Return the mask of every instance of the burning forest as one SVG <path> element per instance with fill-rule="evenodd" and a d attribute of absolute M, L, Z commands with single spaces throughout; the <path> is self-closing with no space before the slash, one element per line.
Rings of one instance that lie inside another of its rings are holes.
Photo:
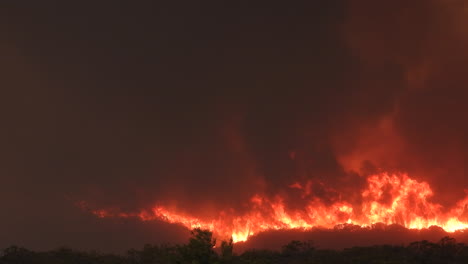
<path fill-rule="evenodd" d="M 447 235 L 462 243 L 468 243 L 468 0 L 361 1 L 345 0 L 309 1 L 294 3 L 267 1 L 219 1 L 182 1 L 153 1 L 90 5 L 82 1 L 65 1 L 54 7 L 42 3 L 26 4 L 0 4 L 0 52 L 1 86 L 6 92 L 0 98 L 2 127 L 0 134 L 0 249 L 15 244 L 36 250 L 47 250 L 63 244 L 86 250 L 95 249 L 118 252 L 147 243 L 184 243 L 192 230 L 199 230 L 217 239 L 216 250 L 231 239 L 238 250 L 281 247 L 294 239 L 314 241 L 314 245 L 325 250 L 384 243 L 393 245 L 428 240 L 439 254 L 447 241 L 436 242 Z M 183 255 L 183 246 L 166 249 Z M 13 254 L 20 248 L 13 247 L 9 252 Z"/>
<path fill-rule="evenodd" d="M 239 79 L 232 76 L 233 72 L 243 71 L 231 55 L 226 55 L 233 63 L 223 71 L 213 85 L 197 92 L 188 92 L 182 99 L 171 92 L 163 97 L 181 100 L 175 109 L 161 102 L 159 111 L 170 113 L 170 119 L 164 114 L 156 133 L 170 143 L 154 143 L 158 160 L 149 164 L 140 183 L 125 177 L 108 188 L 94 185 L 87 194 L 75 199 L 79 207 L 100 219 L 132 219 L 141 222 L 164 222 L 189 229 L 198 228 L 210 230 L 218 239 L 245 242 L 260 234 L 277 231 L 344 230 L 354 229 L 367 230 L 395 226 L 418 231 L 437 228 L 449 233 L 462 232 L 468 227 L 468 198 L 465 166 L 468 128 L 466 102 L 468 81 L 464 71 L 468 56 L 466 52 L 466 5 L 459 1 L 447 2 L 435 0 L 406 3 L 365 1 L 348 3 L 338 15 L 332 4 L 322 11 L 332 12 L 323 19 L 328 23 L 295 24 L 304 35 L 311 27 L 318 32 L 326 32 L 315 42 L 302 36 L 311 53 L 293 54 L 294 43 L 282 42 L 289 55 L 276 54 L 280 66 L 267 59 L 274 54 L 260 47 L 269 43 L 270 33 L 249 34 L 247 28 L 241 27 L 247 39 L 254 41 L 241 51 L 252 56 L 251 65 L 263 65 L 260 71 L 246 65 L 247 74 Z M 296 63 L 304 58 L 315 60 L 315 65 L 305 71 Z M 332 49 L 337 57 L 321 56 L 326 49 Z M 218 84 L 226 88 L 219 95 L 214 87 Z M 255 24 L 259 33 L 265 24 Z M 290 31 L 279 29 L 285 38 Z M 196 95 L 200 93 L 214 96 L 202 97 Z M 185 99 L 195 95 L 197 100 Z M 224 82 L 225 78 L 233 81 L 228 84 Z"/>
<path fill-rule="evenodd" d="M 211 219 L 199 217 L 182 212 L 176 209 L 159 205 L 134 213 L 122 212 L 118 210 L 109 210 L 101 209 L 90 211 L 99 218 L 112 217 L 134 217 L 146 221 L 158 219 L 171 223 L 183 225 L 189 229 L 199 228 L 212 231 L 219 238 L 226 240 L 233 239 L 234 243 L 246 241 L 250 236 L 266 231 L 295 229 L 300 230 L 309 230 L 313 228 L 339 229 L 354 225 L 364 228 L 372 228 L 379 224 L 388 225 L 400 225 L 409 229 L 425 229 L 435 226 L 439 227 L 448 232 L 452 232 L 468 228 L 468 196 L 457 202 L 454 206 L 447 208 L 433 201 L 433 193 L 429 185 L 425 182 L 419 182 L 401 173 L 381 173 L 367 177 L 367 184 L 354 201 L 343 200 L 341 194 L 318 183 L 308 181 L 303 184 L 296 182 L 288 186 L 295 192 L 288 197 L 277 195 L 270 198 L 255 193 L 246 204 L 245 212 L 239 213 L 232 209 L 221 211 Z M 315 183 L 333 193 L 334 197 L 326 201 L 314 195 Z M 295 201 L 288 198 L 292 196 L 301 198 L 301 206 L 295 206 Z M 86 203 L 79 204 L 86 209 Z"/>

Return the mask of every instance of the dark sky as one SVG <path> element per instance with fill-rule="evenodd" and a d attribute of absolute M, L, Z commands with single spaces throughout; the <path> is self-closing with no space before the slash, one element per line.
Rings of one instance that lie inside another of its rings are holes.
<path fill-rule="evenodd" d="M 449 204 L 463 196 L 468 183 L 466 172 L 468 139 L 467 101 L 468 89 L 468 6 L 460 0 L 372 1 L 329 0 L 294 3 L 267 1 L 135 1 L 43 3 L 0 3 L 0 181 L 0 248 L 14 243 L 37 249 L 46 249 L 62 245 L 109 250 L 119 250 L 149 242 L 179 241 L 187 232 L 180 227 L 157 222 L 145 223 L 132 220 L 97 219 L 74 205 L 83 199 L 97 207 L 118 207 L 130 212 L 162 200 L 204 215 L 224 207 L 236 207 L 258 190 L 273 193 L 298 179 L 317 178 L 344 188 L 358 188 L 360 177 L 378 169 L 406 171 L 416 178 L 430 183 L 442 204 Z"/>

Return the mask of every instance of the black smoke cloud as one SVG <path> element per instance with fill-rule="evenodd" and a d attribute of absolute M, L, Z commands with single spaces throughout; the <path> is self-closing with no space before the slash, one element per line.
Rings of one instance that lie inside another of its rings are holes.
<path fill-rule="evenodd" d="M 381 148 L 389 150 L 390 158 L 380 154 L 378 150 L 368 152 L 374 154 L 374 162 L 384 164 L 406 170 L 414 177 L 429 182 L 443 203 L 449 204 L 463 196 L 463 188 L 467 188 L 465 167 L 466 161 L 467 126 L 466 119 L 468 109 L 465 104 L 468 94 L 466 87 L 468 83 L 464 68 L 468 58 L 465 48 L 467 39 L 465 27 L 467 23 L 466 16 L 466 4 L 461 1 L 446 2 L 434 0 L 435 1 L 414 1 L 410 3 L 387 2 L 380 5 L 371 1 L 349 4 L 350 15 L 346 28 L 349 43 L 355 54 L 359 55 L 366 68 L 373 68 L 390 64 L 396 65 L 403 72 L 399 79 L 404 83 L 403 88 L 392 102 L 394 109 L 391 115 L 391 133 L 383 133 Z M 380 89 L 383 83 L 377 82 L 373 89 Z"/>
<path fill-rule="evenodd" d="M 81 199 L 98 208 L 117 207 L 125 211 L 135 211 L 161 201 L 200 215 L 212 215 L 222 208 L 239 208 L 253 193 L 276 194 L 293 182 L 315 178 L 351 196 L 363 185 L 366 174 L 379 170 L 400 170 L 431 183 L 442 202 L 449 204 L 463 195 L 467 146 L 466 97 L 466 22 L 463 2 L 425 1 L 352 2 L 335 0 L 288 5 L 271 3 L 202 3 L 190 1 L 106 5 L 93 3 L 12 5 L 2 4 L 1 62 L 3 95 L 1 99 L 2 115 L 2 205 L 5 209 L 0 221 L 5 238 L 0 244 L 18 243 L 33 247 L 52 247 L 60 244 L 83 245 L 84 241 L 103 236 L 97 230 L 110 230 L 100 219 L 90 220 L 73 205 Z M 153 238 L 131 231 L 129 223 L 122 224 L 121 242 L 129 237 L 164 242 L 180 235 L 157 223 Z M 42 232 L 35 231 L 38 225 L 54 234 L 48 243 L 39 242 Z M 87 230 L 89 236 L 74 236 L 72 230 Z"/>

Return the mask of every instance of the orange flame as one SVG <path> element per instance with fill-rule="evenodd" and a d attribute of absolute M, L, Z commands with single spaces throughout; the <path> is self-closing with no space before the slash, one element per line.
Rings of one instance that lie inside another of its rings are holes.
<path fill-rule="evenodd" d="M 292 229 L 300 229 L 307 230 L 314 227 L 333 228 L 342 224 L 351 224 L 363 227 L 368 227 L 378 223 L 383 223 L 387 225 L 396 224 L 412 229 L 420 229 L 432 226 L 438 226 L 449 232 L 468 228 L 468 196 L 448 210 L 443 210 L 442 205 L 428 201 L 434 195 L 428 183 L 420 182 L 410 178 L 405 174 L 393 174 L 383 173 L 370 176 L 367 180 L 367 186 L 360 194 L 362 202 L 355 206 L 349 202 L 339 200 L 329 204 L 316 196 L 306 201 L 306 205 L 299 209 L 290 209 L 282 196 L 277 196 L 272 199 L 256 194 L 249 201 L 247 210 L 243 213 L 236 214 L 234 210 L 223 211 L 215 218 L 208 220 L 185 214 L 177 210 L 158 205 L 148 210 L 143 210 L 136 214 L 125 213 L 106 210 L 95 210 L 91 212 L 100 217 L 137 217 L 144 221 L 159 219 L 170 223 L 179 224 L 191 229 L 196 228 L 209 229 L 221 238 L 232 238 L 234 242 L 246 241 L 252 235 L 269 230 Z M 310 192 L 310 182 L 306 183 L 305 187 L 296 181 L 289 187 L 295 190 L 305 192 L 301 196 L 304 200 Z"/>

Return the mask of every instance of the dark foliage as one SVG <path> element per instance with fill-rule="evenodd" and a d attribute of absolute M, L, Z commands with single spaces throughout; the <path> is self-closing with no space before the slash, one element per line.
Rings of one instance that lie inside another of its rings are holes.
<path fill-rule="evenodd" d="M 141 250 L 133 249 L 129 250 L 126 255 L 103 254 L 96 252 L 87 252 L 77 251 L 67 248 L 61 248 L 46 252 L 36 252 L 16 246 L 12 246 L 1 251 L 0 258 L 0 264 L 117 264 L 168 264 L 172 263 L 187 264 L 267 264 L 278 264 L 289 263 L 293 264 L 312 263 L 364 263 L 375 264 L 406 263 L 431 264 L 442 263 L 447 264 L 454 263 L 468 263 L 468 246 L 462 243 L 457 243 L 454 238 L 446 237 L 442 238 L 437 244 L 425 240 L 413 242 L 406 246 L 396 246 L 386 245 L 367 247 L 354 247 L 338 251 L 334 250 L 324 250 L 315 248 L 311 242 L 293 241 L 282 247 L 282 251 L 264 250 L 248 250 L 239 255 L 234 254 L 232 241 L 222 241 L 219 248 L 215 247 L 216 241 L 212 236 L 211 232 L 204 230 L 194 229 L 188 244 L 180 245 L 145 245 Z"/>

